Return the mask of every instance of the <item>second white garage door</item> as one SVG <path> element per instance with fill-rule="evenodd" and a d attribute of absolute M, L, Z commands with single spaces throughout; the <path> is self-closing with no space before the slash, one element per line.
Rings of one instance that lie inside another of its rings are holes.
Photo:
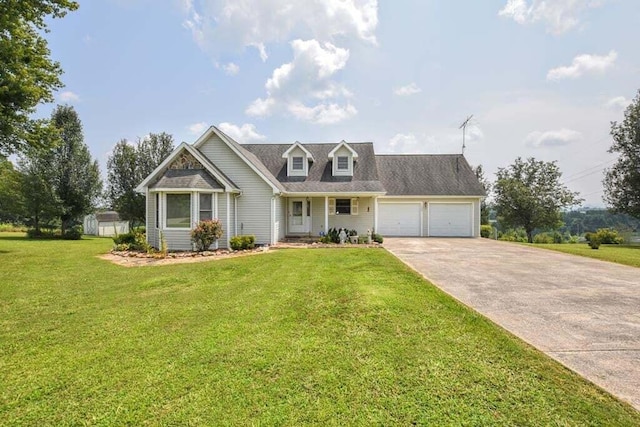
<path fill-rule="evenodd" d="M 420 236 L 420 223 L 421 203 L 380 203 L 378 206 L 378 228 L 377 232 L 385 236 Z"/>
<path fill-rule="evenodd" d="M 429 203 L 429 213 L 428 217 L 429 225 L 429 236 L 438 237 L 470 237 L 473 235 L 472 224 L 472 218 L 473 212 L 471 203 Z"/>

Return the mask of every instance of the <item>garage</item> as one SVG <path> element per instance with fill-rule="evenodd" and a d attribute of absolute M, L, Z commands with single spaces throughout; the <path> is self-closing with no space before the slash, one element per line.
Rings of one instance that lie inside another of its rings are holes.
<path fill-rule="evenodd" d="M 421 236 L 421 207 L 422 203 L 380 203 L 378 206 L 378 228 L 377 232 L 385 236 Z"/>
<path fill-rule="evenodd" d="M 473 236 L 473 207 L 472 203 L 429 203 L 428 212 L 429 232 L 429 236 L 436 237 L 469 237 Z"/>

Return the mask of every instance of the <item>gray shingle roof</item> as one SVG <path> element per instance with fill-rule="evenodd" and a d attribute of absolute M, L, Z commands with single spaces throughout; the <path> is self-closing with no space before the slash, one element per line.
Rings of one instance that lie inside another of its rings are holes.
<path fill-rule="evenodd" d="M 377 155 L 376 160 L 380 179 L 388 195 L 420 195 L 485 196 L 485 192 L 465 158 L 461 155 Z"/>
<path fill-rule="evenodd" d="M 205 169 L 167 169 L 164 173 L 155 183 L 148 187 L 152 189 L 157 188 L 186 189 L 191 188 L 207 190 L 224 189 Z"/>
<path fill-rule="evenodd" d="M 332 176 L 332 164 L 328 158 L 329 152 L 338 145 L 325 143 L 301 144 L 310 151 L 315 161 L 309 164 L 308 177 L 287 177 L 287 159 L 281 157 L 292 144 L 241 144 L 242 147 L 260 161 L 284 188 L 288 192 L 385 192 L 384 188 L 378 177 L 378 172 L 372 143 L 348 143 L 359 155 L 354 165 L 353 176 Z"/>
<path fill-rule="evenodd" d="M 103 212 L 100 212 L 95 214 L 96 220 L 100 222 L 107 222 L 120 221 L 120 217 L 118 212 L 114 211 L 107 211 Z"/>

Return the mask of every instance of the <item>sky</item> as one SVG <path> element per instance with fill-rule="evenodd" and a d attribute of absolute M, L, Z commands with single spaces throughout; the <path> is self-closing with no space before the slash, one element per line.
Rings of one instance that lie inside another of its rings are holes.
<path fill-rule="evenodd" d="M 604 169 L 613 165 L 617 154 L 611 154 L 610 121 L 622 121 L 624 111 L 640 88 L 640 3 L 636 0 L 377 0 L 80 0 L 80 8 L 61 19 L 51 20 L 47 38 L 53 59 L 61 62 L 65 87 L 56 93 L 56 103 L 73 105 L 82 120 L 86 143 L 104 171 L 112 147 L 121 139 L 135 141 L 150 133 L 168 132 L 179 142 L 193 143 L 211 125 L 216 125 L 241 143 L 346 142 L 373 141 L 377 153 L 461 153 L 463 133 L 459 126 L 471 115 L 466 131 L 464 154 L 472 166 L 482 165 L 491 181 L 498 168 L 509 166 L 518 157 L 558 162 L 566 185 L 585 199 L 583 206 L 603 207 L 601 183 Z M 47 117 L 54 105 L 43 105 L 37 113 Z"/>

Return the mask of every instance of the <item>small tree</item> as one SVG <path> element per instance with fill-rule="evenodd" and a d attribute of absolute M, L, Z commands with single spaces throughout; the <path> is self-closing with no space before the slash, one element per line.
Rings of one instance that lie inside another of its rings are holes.
<path fill-rule="evenodd" d="M 524 162 L 521 158 L 517 158 L 512 166 L 498 169 L 497 179 L 494 185 L 495 203 L 498 216 L 503 223 L 514 228 L 521 227 L 525 229 L 528 241 L 533 244 L 533 231 L 537 228 L 554 228 L 561 225 L 561 209 L 579 204 L 582 200 L 578 198 L 578 193 L 572 192 L 560 182 L 561 173 L 555 162 L 536 161 L 533 157 Z"/>
<path fill-rule="evenodd" d="M 18 223 L 23 221 L 24 217 L 24 200 L 21 191 L 21 175 L 14 167 L 13 163 L 4 157 L 0 156 L 0 222 L 5 222 Z"/>
<path fill-rule="evenodd" d="M 122 140 L 117 143 L 108 159 L 107 165 L 108 175 L 108 185 L 106 197 L 112 208 L 118 211 L 122 218 L 128 221 L 133 228 L 135 222 L 144 222 L 146 217 L 145 196 L 135 192 L 135 189 L 174 149 L 172 136 L 164 132 L 159 134 L 151 134 L 143 139 L 139 139 L 136 145 L 130 143 L 126 140 Z"/>
<path fill-rule="evenodd" d="M 640 219 L 640 96 L 640 89 L 637 96 L 624 112 L 624 119 L 622 123 L 612 122 L 610 134 L 613 138 L 613 143 L 608 152 L 612 153 L 617 152 L 620 156 L 612 168 L 606 171 L 603 183 L 605 188 L 604 198 L 606 202 L 614 211 L 627 214 Z"/>
<path fill-rule="evenodd" d="M 200 221 L 196 227 L 191 233 L 191 238 L 196 247 L 196 250 L 200 252 L 208 250 L 212 244 L 213 244 L 223 235 L 223 231 L 221 223 L 218 219 L 208 220 Z"/>
<path fill-rule="evenodd" d="M 62 211 L 60 215 L 62 233 L 82 216 L 90 212 L 102 190 L 102 183 L 97 161 L 93 160 L 88 148 L 84 142 L 81 122 L 75 110 L 70 106 L 58 106 L 52 114 L 51 121 L 57 132 L 59 140 L 53 151 L 52 166 L 50 177 L 62 206 Z"/>

